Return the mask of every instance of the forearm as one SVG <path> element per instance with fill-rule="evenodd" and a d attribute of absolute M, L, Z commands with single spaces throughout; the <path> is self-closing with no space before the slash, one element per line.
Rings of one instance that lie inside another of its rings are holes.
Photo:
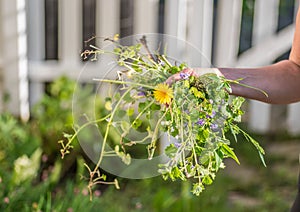
<path fill-rule="evenodd" d="M 286 104 L 295 102 L 300 101 L 300 67 L 294 63 L 290 60 L 286 60 L 266 67 L 246 69 L 242 68 L 219 68 L 220 72 L 227 78 L 232 80 L 241 79 L 242 77 L 241 83 L 255 87 L 260 89 L 266 92 L 269 96 L 265 96 L 262 92 L 236 84 L 232 84 L 232 95 L 242 96 L 246 98 L 253 99 L 269 103 L 276 104 Z"/>

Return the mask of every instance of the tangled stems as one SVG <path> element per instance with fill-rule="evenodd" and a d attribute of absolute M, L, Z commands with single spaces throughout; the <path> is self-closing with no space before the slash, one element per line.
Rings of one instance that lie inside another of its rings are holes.
<path fill-rule="evenodd" d="M 120 81 L 116 80 L 100 79 L 94 79 L 94 81 L 97 81 L 109 83 L 121 84 L 126 85 L 131 85 L 135 87 L 141 87 L 148 88 L 153 90 L 156 88 L 153 86 L 144 84 L 128 81 Z"/>
<path fill-rule="evenodd" d="M 102 118 L 92 121 L 90 121 L 84 124 L 77 129 L 74 128 L 75 133 L 72 135 L 70 135 L 66 133 L 64 135 L 68 140 L 68 141 L 65 145 L 63 140 L 58 141 L 58 143 L 60 143 L 62 147 L 61 151 L 60 149 L 61 154 L 61 158 L 64 159 L 65 155 L 70 153 L 70 151 L 68 151 L 74 147 L 71 145 L 78 135 L 78 133 L 84 129 L 85 128 L 91 125 L 99 123 L 104 121 L 111 116 L 110 114 Z"/>
<path fill-rule="evenodd" d="M 112 182 L 107 182 L 106 180 L 106 176 L 102 174 L 103 175 L 101 175 L 99 170 L 96 170 L 92 171 L 89 166 L 85 163 L 84 164 L 85 168 L 86 167 L 90 174 L 89 182 L 87 187 L 90 195 L 90 201 L 92 201 L 92 188 L 96 185 L 98 184 L 113 185 L 118 189 L 120 188 L 117 180 L 116 179 Z M 95 178 L 94 179 L 94 174 L 97 173 L 97 177 Z"/>
<path fill-rule="evenodd" d="M 108 115 L 102 118 L 92 121 L 90 121 L 84 124 L 77 129 L 76 128 L 75 132 L 72 136 L 70 135 L 65 134 L 65 138 L 66 136 L 68 139 L 68 141 L 65 145 L 62 139 L 59 143 L 63 146 L 62 147 L 61 151 L 62 159 L 71 151 L 68 151 L 74 147 L 71 145 L 74 140 L 83 129 L 91 125 L 99 123 L 105 121 L 109 120 L 106 127 L 105 133 L 102 144 L 101 150 L 99 154 L 99 158 L 97 163 L 93 170 L 86 164 L 83 165 L 88 169 L 89 173 L 89 178 L 88 189 L 90 194 L 90 198 L 92 201 L 92 187 L 96 185 L 97 184 L 111 184 L 115 185 L 116 188 L 119 189 L 118 181 L 115 178 L 114 182 L 107 182 L 105 181 L 106 179 L 105 175 L 101 175 L 99 169 L 105 153 L 105 148 L 107 141 L 110 128 L 113 122 L 113 118 L 121 103 L 124 98 L 132 89 L 129 88 L 120 98 L 112 112 Z"/>
<path fill-rule="evenodd" d="M 109 120 L 106 127 L 105 134 L 103 140 L 101 149 L 99 154 L 99 158 L 97 163 L 93 170 L 92 170 L 86 165 L 87 169 L 88 168 L 90 175 L 90 177 L 88 187 L 90 194 L 90 200 L 92 197 L 92 187 L 97 184 L 114 184 L 117 189 L 119 189 L 119 186 L 116 178 L 114 182 L 108 182 L 102 181 L 106 179 L 102 176 L 104 175 L 100 175 L 99 169 L 104 156 L 105 150 L 106 145 L 110 128 L 113 122 L 113 118 L 121 103 L 124 98 L 132 89 L 128 89 L 121 97 L 120 99 L 113 110 L 110 115 Z M 97 174 L 96 178 L 95 179 L 95 174 Z"/>
<path fill-rule="evenodd" d="M 236 123 L 240 122 L 243 112 L 241 108 L 244 99 L 240 97 L 228 98 L 231 91 L 231 84 L 236 84 L 260 91 L 267 96 L 265 92 L 257 88 L 240 83 L 241 79 L 231 80 L 211 74 L 203 75 L 198 77 L 192 76 L 183 76 L 182 79 L 168 86 L 164 83 L 170 76 L 179 72 L 188 66 L 184 63 L 177 65 L 172 65 L 165 55 L 151 54 L 144 36 L 136 46 L 123 46 L 114 40 L 110 40 L 117 46 L 111 53 L 96 47 L 91 51 L 84 51 L 83 56 L 94 54 L 96 59 L 97 54 L 113 54 L 118 56 L 116 63 L 127 70 L 117 72 L 119 80 L 101 79 L 94 79 L 94 81 L 123 85 L 122 90 L 123 94 L 107 98 L 114 107 L 106 117 L 85 124 L 76 130 L 73 136 L 66 135 L 69 141 L 66 145 L 62 144 L 63 157 L 69 151 L 72 142 L 81 130 L 91 124 L 107 121 L 107 123 L 97 164 L 92 170 L 85 164 L 90 174 L 88 187 L 91 194 L 93 186 L 97 184 L 113 184 L 118 188 L 117 181 L 111 182 L 105 182 L 105 176 L 100 173 L 99 169 L 105 156 L 118 156 L 128 166 L 132 158 L 126 152 L 125 145 L 129 147 L 138 143 L 144 144 L 148 138 L 151 142 L 147 147 L 149 161 L 153 158 L 155 154 L 159 131 L 167 132 L 169 138 L 175 138 L 175 142 L 170 139 L 169 144 L 163 151 L 169 159 L 168 163 L 160 164 L 159 171 L 165 179 L 169 178 L 173 180 L 179 179 L 184 180 L 189 178 L 194 182 L 192 192 L 198 196 L 206 186 L 212 183 L 219 169 L 224 168 L 223 159 L 229 157 L 239 163 L 238 159 L 230 145 L 230 141 L 224 134 L 230 132 L 237 142 L 237 134 L 242 134 L 251 143 L 255 146 L 264 165 L 263 155 L 264 151 L 260 145 L 244 131 L 239 128 Z M 112 127 L 120 126 L 120 143 L 122 150 L 116 145 L 114 151 L 104 151 Z M 132 129 L 136 130 L 147 131 L 148 135 L 137 141 L 126 138 Z M 128 114 L 128 120 L 124 119 L 118 120 L 118 114 Z M 145 55 L 140 52 L 141 44 L 145 47 L 149 55 Z M 155 125 L 151 126 L 150 119 L 155 116 Z M 140 92 L 142 96 L 138 97 Z"/>
<path fill-rule="evenodd" d="M 114 116 L 121 103 L 123 99 L 132 89 L 128 89 L 121 97 L 119 101 L 117 103 L 115 107 L 111 113 L 110 115 L 111 115 L 108 123 L 107 124 L 105 133 L 101 149 L 99 156 L 99 159 L 94 169 L 91 174 L 91 179 L 92 179 L 94 175 L 100 166 L 101 162 L 102 162 L 105 150 L 105 146 L 106 146 L 108 135 L 111 124 L 112 126 Z"/>
<path fill-rule="evenodd" d="M 169 113 L 169 109 L 167 108 L 163 115 L 159 118 L 157 122 L 153 133 L 153 137 L 152 137 L 150 145 L 148 145 L 148 159 L 150 160 L 152 159 L 155 152 L 157 139 L 158 139 L 158 134 L 160 126 L 160 125 L 162 121 L 165 117 L 167 113 L 168 111 Z"/>

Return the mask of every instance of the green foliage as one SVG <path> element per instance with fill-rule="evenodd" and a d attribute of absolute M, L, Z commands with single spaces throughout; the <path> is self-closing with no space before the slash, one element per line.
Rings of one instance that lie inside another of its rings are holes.
<path fill-rule="evenodd" d="M 15 184 L 13 179 L 11 175 L 14 171 L 14 164 L 18 159 L 21 160 L 20 155 L 27 161 L 31 161 L 27 158 L 35 151 L 39 144 L 39 138 L 33 136 L 30 132 L 30 127 L 26 124 L 21 122 L 17 119 L 11 115 L 3 113 L 5 114 L 0 114 L 0 161 L 1 167 L 0 172 L 0 176 L 2 180 L 6 182 L 8 186 L 12 184 Z M 30 174 L 27 176 L 30 177 Z M 26 177 L 23 178 L 26 179 Z"/>
<path fill-rule="evenodd" d="M 198 211 L 231 211 L 235 212 L 254 211 L 270 211 L 279 212 L 288 210 L 296 192 L 296 172 L 291 172 L 298 164 L 297 156 L 292 162 L 288 162 L 287 155 L 274 158 L 267 157 L 268 169 L 257 167 L 258 160 L 256 147 L 250 149 L 247 140 L 241 134 L 237 136 L 238 143 L 233 142 L 230 146 L 235 148 L 235 152 L 245 169 L 254 169 L 255 177 L 252 183 L 242 183 L 242 177 L 237 179 L 232 177 L 230 172 L 226 174 L 222 171 L 217 175 L 214 181 L 199 198 L 189 193 L 194 183 L 189 181 L 179 181 L 165 182 L 159 177 L 141 180 L 121 180 L 122 188 L 119 192 L 112 187 L 96 186 L 93 192 L 94 199 L 91 203 L 85 181 L 79 178 L 85 174 L 84 157 L 76 155 L 75 162 L 77 166 L 76 172 L 73 171 L 73 177 L 61 181 L 60 177 L 65 168 L 62 166 L 67 162 L 58 158 L 49 170 L 44 170 L 47 175 L 42 181 L 35 176 L 39 176 L 41 169 L 36 169 L 37 164 L 45 159 L 45 155 L 40 155 L 44 145 L 42 141 L 45 137 L 38 137 L 43 134 L 37 130 L 37 120 L 32 120 L 27 123 L 23 123 L 18 119 L 8 114 L 0 114 L 0 165 L 0 211 L 47 211 L 121 211 Z M 234 193 L 253 198 L 260 204 L 249 206 L 241 201 L 234 201 L 230 198 Z M 173 142 L 166 150 L 171 158 L 175 154 L 177 149 Z M 40 116 L 48 116 L 48 122 L 43 124 L 49 124 L 49 128 L 54 128 L 49 123 L 56 123 L 46 114 L 41 112 Z M 30 171 L 29 176 L 25 171 L 16 171 L 15 167 L 20 165 Z M 218 164 L 218 157 L 222 155 L 218 150 L 215 157 Z M 205 131 L 201 137 L 207 138 L 209 134 Z M 99 104 L 99 110 L 104 110 L 104 104 Z M 47 140 L 52 143 L 54 138 L 49 136 Z M 140 112 L 148 105 L 141 105 Z M 205 178 L 206 183 L 210 184 L 210 178 Z M 285 140 L 284 145 L 288 146 L 289 142 Z M 275 170 L 281 166 L 280 172 Z M 234 169 L 234 173 L 241 172 Z M 202 148 L 195 150 L 201 152 Z M 47 118 L 40 117 L 43 121 Z M 57 133 L 63 132 L 64 128 Z M 232 135 L 229 139 L 234 140 Z M 72 83 L 71 80 L 65 83 Z"/>
<path fill-rule="evenodd" d="M 121 88 L 106 98 L 110 102 L 106 107 L 109 111 L 108 115 L 97 120 L 88 122 L 77 129 L 73 135 L 69 137 L 66 144 L 62 143 L 62 153 L 68 153 L 74 138 L 84 127 L 90 124 L 102 122 L 106 125 L 102 146 L 108 145 L 108 135 L 112 128 L 117 129 L 121 136 L 114 152 L 106 152 L 105 147 L 100 150 L 98 162 L 94 168 L 90 169 L 90 187 L 101 182 L 94 179 L 100 167 L 103 159 L 106 155 L 119 157 L 126 164 L 130 163 L 129 147 L 139 144 L 147 144 L 148 159 L 152 160 L 158 152 L 159 132 L 166 132 L 170 139 L 169 145 L 164 151 L 169 158 L 168 162 L 161 164 L 159 171 L 165 179 L 178 180 L 189 180 L 193 181 L 192 193 L 198 196 L 208 185 L 212 184 L 219 170 L 225 167 L 223 162 L 224 158 L 231 158 L 240 163 L 231 145 L 231 141 L 227 136 L 227 132 L 232 133 L 236 141 L 239 133 L 245 136 L 249 142 L 255 146 L 264 164 L 264 151 L 258 142 L 238 127 L 237 123 L 241 121 L 243 113 L 241 109 L 244 99 L 240 97 L 230 97 L 231 85 L 233 83 L 252 88 L 251 86 L 239 84 L 239 80 L 231 80 L 212 74 L 208 74 L 196 77 L 181 71 L 188 66 L 184 63 L 172 65 L 167 56 L 158 53 L 152 54 L 148 48 L 145 35 L 135 45 L 124 46 L 115 40 L 109 39 L 115 46 L 113 52 L 105 51 L 95 47 L 95 51 L 86 51 L 82 54 L 112 54 L 117 56 L 116 61 L 119 66 L 127 70 L 117 71 L 118 80 L 101 79 L 95 80 L 104 83 L 120 84 Z M 181 79 L 170 85 L 165 83 L 168 78 L 180 72 Z M 144 132 L 146 136 L 136 139 L 131 137 L 138 132 Z M 146 50 L 149 54 L 142 54 L 142 49 Z"/>
<path fill-rule="evenodd" d="M 35 125 L 37 136 L 41 137 L 44 142 L 43 151 L 48 155 L 52 155 L 57 153 L 58 149 L 57 140 L 60 138 L 63 131 L 67 133 L 72 131 L 73 118 L 71 109 L 72 107 L 72 99 L 74 90 L 76 83 L 66 77 L 61 77 L 53 82 L 49 87 L 48 93 L 43 96 L 40 102 L 35 105 L 33 111 L 33 119 L 32 121 Z"/>

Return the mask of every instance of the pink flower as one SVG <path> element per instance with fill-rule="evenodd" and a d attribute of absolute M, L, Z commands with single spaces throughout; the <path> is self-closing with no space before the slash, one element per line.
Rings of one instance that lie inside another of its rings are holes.
<path fill-rule="evenodd" d="M 10 201 L 8 197 L 6 197 L 3 199 L 4 203 L 9 204 L 9 200 Z"/>

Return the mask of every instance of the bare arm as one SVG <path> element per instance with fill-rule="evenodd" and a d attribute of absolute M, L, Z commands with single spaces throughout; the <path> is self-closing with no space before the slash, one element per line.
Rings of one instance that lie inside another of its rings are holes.
<path fill-rule="evenodd" d="M 235 84 L 232 84 L 232 95 L 242 96 L 246 98 L 253 99 L 272 104 L 287 104 L 300 101 L 300 10 L 298 10 L 296 25 L 293 43 L 289 60 L 285 60 L 269 66 L 254 68 L 224 68 L 202 69 L 204 68 L 186 69 L 181 72 L 183 72 L 192 75 L 201 75 L 207 73 L 214 73 L 225 76 L 225 78 L 233 80 L 244 79 L 240 82 L 262 90 L 266 92 L 269 96 L 265 96 L 262 92 Z M 174 81 L 181 79 L 180 74 L 175 74 L 168 79 L 166 82 L 170 84 Z"/>
<path fill-rule="evenodd" d="M 214 73 L 218 75 L 225 76 L 225 78 L 233 80 L 242 79 L 240 83 L 254 87 L 262 90 L 269 96 L 267 96 L 260 91 L 236 84 L 231 84 L 232 90 L 232 95 L 235 95 L 268 103 L 275 104 L 287 104 L 300 101 L 300 62 L 299 65 L 297 64 L 290 59 L 289 60 L 285 60 L 272 65 L 263 67 L 255 68 L 215 68 L 211 69 L 203 68 L 185 69 L 181 72 L 196 76 L 202 75 L 208 73 Z M 166 82 L 170 84 L 175 81 L 182 79 L 180 73 L 171 76 Z"/>
<path fill-rule="evenodd" d="M 296 20 L 296 24 L 294 36 L 293 45 L 291 51 L 290 57 L 289 59 L 300 66 L 300 10 L 298 7 L 298 11 Z"/>
<path fill-rule="evenodd" d="M 267 97 L 262 93 L 258 91 L 241 86 L 232 84 L 232 94 L 269 103 L 276 104 L 286 104 L 294 102 L 300 101 L 300 67 L 296 64 L 290 60 L 286 60 L 272 65 L 264 67 L 251 69 L 227 68 L 219 68 L 220 71 L 226 78 L 235 80 L 236 79 L 243 78 L 242 83 L 261 89 L 267 93 L 269 97 Z"/>
<path fill-rule="evenodd" d="M 233 90 L 232 94 L 269 103 L 278 104 L 286 104 L 294 102 L 300 101 L 300 9 L 297 15 L 295 32 L 294 37 L 292 48 L 289 60 L 282 61 L 278 63 L 268 66 L 259 68 L 249 69 L 240 69 L 236 68 L 232 69 L 226 68 L 219 68 L 219 70 L 226 78 L 230 79 L 234 79 L 243 78 L 243 83 L 259 88 L 265 91 L 268 95 L 268 97 L 257 91 L 236 85 L 233 85 Z"/>

